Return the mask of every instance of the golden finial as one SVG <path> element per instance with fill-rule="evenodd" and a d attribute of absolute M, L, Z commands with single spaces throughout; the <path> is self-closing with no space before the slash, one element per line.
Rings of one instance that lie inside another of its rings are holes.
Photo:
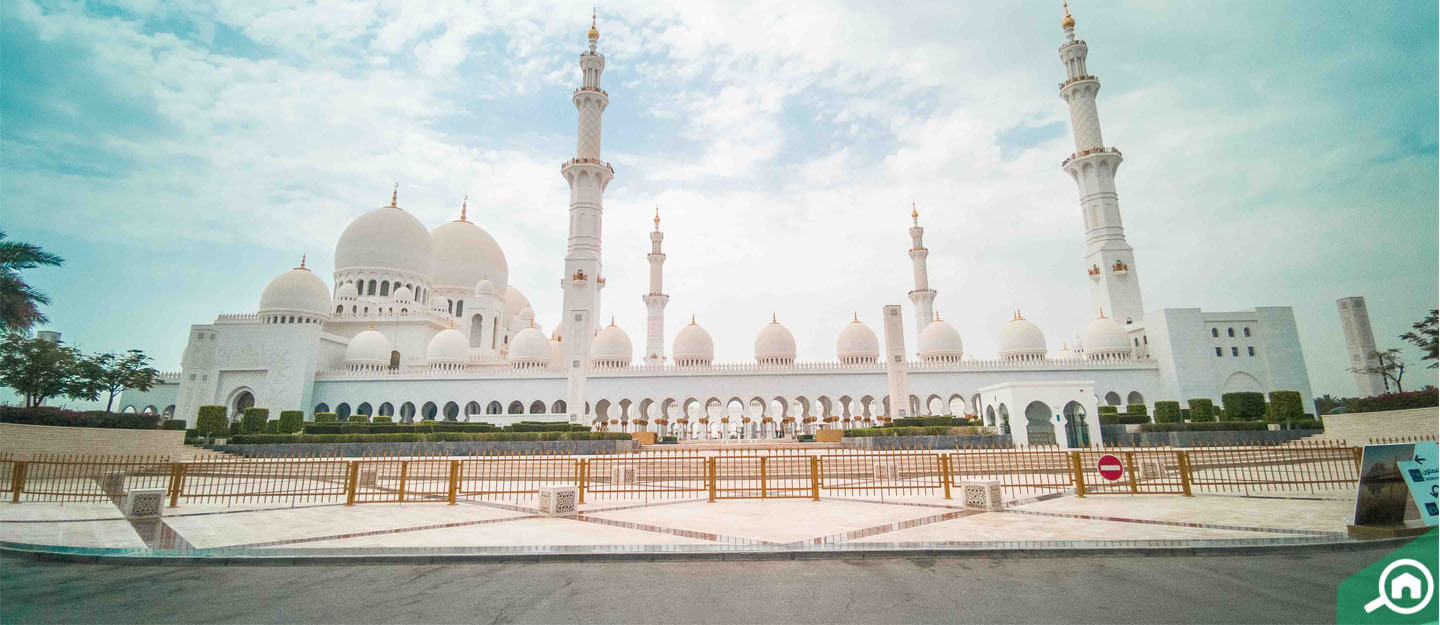
<path fill-rule="evenodd" d="M 529 320 L 529 328 L 535 328 L 533 318 Z"/>
<path fill-rule="evenodd" d="M 1103 311 L 1103 307 L 1102 306 L 1099 310 L 1099 318 L 1104 320 L 1105 316 L 1105 315 Z"/>
<path fill-rule="evenodd" d="M 452 329 L 454 328 L 454 321 L 453 317 L 449 319 L 449 328 Z"/>
<path fill-rule="evenodd" d="M 302 259 L 297 269 L 306 269 L 306 259 L 307 255 L 302 252 Z"/>
<path fill-rule="evenodd" d="M 935 317 L 934 321 L 938 322 L 942 320 L 941 319 L 940 315 L 937 310 L 935 313 Z"/>
<path fill-rule="evenodd" d="M 392 194 L 391 207 L 397 207 L 398 193 L 398 182 L 396 182 L 392 190 Z"/>
<path fill-rule="evenodd" d="M 610 326 L 615 326 L 615 319 L 613 315 L 612 316 L 610 322 Z"/>
<path fill-rule="evenodd" d="M 852 323 L 858 323 L 858 312 L 852 312 Z"/>
<path fill-rule="evenodd" d="M 692 312 L 690 325 L 696 325 L 695 316 Z"/>
<path fill-rule="evenodd" d="M 918 226 L 918 209 L 914 200 L 912 200 L 912 219 Z"/>
<path fill-rule="evenodd" d="M 462 198 L 462 208 L 459 221 L 467 221 L 468 201 L 468 193 Z"/>
<path fill-rule="evenodd" d="M 1075 21 L 1068 11 L 1068 0 L 1062 0 L 1062 6 L 1064 7 L 1065 17 L 1062 21 L 1062 28 L 1071 29 L 1075 27 Z"/>
<path fill-rule="evenodd" d="M 596 23 L 596 11 L 592 6 L 592 25 L 588 33 L 588 39 L 593 41 L 599 39 L 599 32 Z"/>
<path fill-rule="evenodd" d="M 657 227 L 661 220 L 659 213 L 658 202 L 655 207 L 655 215 L 653 220 Z"/>
<path fill-rule="evenodd" d="M 776 313 L 772 311 L 772 324 L 777 324 L 778 322 L 776 318 Z"/>
<path fill-rule="evenodd" d="M 369 325 L 369 330 L 374 331 L 375 329 L 375 325 L 373 321 L 371 321 Z"/>

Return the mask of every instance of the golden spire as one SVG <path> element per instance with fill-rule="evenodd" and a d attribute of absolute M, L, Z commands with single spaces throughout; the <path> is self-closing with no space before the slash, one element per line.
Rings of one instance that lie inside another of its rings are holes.
<path fill-rule="evenodd" d="M 297 269 L 306 269 L 306 259 L 307 255 L 302 252 L 302 259 Z"/>
<path fill-rule="evenodd" d="M 369 325 L 369 330 L 374 331 L 375 329 L 375 325 L 373 320 L 372 320 Z"/>
<path fill-rule="evenodd" d="M 462 208 L 460 216 L 459 221 L 467 221 L 468 201 L 468 193 L 462 198 Z"/>
<path fill-rule="evenodd" d="M 612 316 L 610 321 L 610 325 L 611 327 L 615 326 L 615 319 L 613 315 Z"/>
<path fill-rule="evenodd" d="M 1076 22 L 1070 14 L 1068 10 L 1068 0 L 1062 0 L 1062 6 L 1064 7 L 1065 15 L 1064 19 L 1062 21 L 1062 28 L 1066 29 L 1070 29 L 1074 28 Z"/>
<path fill-rule="evenodd" d="M 941 319 L 940 315 L 937 310 L 935 313 L 935 316 L 934 321 L 937 322 L 941 321 Z"/>
<path fill-rule="evenodd" d="M 392 191 L 392 198 L 390 206 L 393 207 L 397 207 L 398 191 L 398 182 L 395 182 Z"/>
<path fill-rule="evenodd" d="M 661 220 L 659 212 L 658 202 L 655 207 L 655 215 L 653 221 L 657 230 Z"/>
<path fill-rule="evenodd" d="M 914 200 L 912 200 L 912 219 L 918 227 L 918 209 Z"/>
<path fill-rule="evenodd" d="M 859 323 L 858 320 L 858 312 L 852 312 L 852 323 Z"/>
<path fill-rule="evenodd" d="M 1103 307 L 1099 309 L 1099 318 L 1104 320 L 1105 316 L 1105 315 L 1103 311 Z"/>
<path fill-rule="evenodd" d="M 588 33 L 588 39 L 592 41 L 599 39 L 599 32 L 596 23 L 596 13 L 594 8 L 592 6 L 592 25 Z"/>
<path fill-rule="evenodd" d="M 690 325 L 696 325 L 695 316 L 692 312 Z"/>
<path fill-rule="evenodd" d="M 776 313 L 772 311 L 772 324 L 777 324 L 778 322 L 776 318 Z"/>

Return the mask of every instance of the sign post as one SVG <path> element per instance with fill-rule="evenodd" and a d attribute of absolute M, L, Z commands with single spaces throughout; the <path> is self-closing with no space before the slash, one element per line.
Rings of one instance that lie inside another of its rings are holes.
<path fill-rule="evenodd" d="M 1125 473 L 1125 466 L 1119 458 L 1113 455 L 1107 454 L 1100 458 L 1097 464 L 1097 469 L 1102 478 L 1113 482 L 1121 479 Z"/>

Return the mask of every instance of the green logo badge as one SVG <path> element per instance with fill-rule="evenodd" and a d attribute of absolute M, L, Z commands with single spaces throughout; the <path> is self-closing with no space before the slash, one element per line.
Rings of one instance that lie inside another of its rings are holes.
<path fill-rule="evenodd" d="M 1437 549 L 1437 531 L 1431 531 L 1393 552 L 1341 583 L 1337 593 L 1337 622 L 1341 624 L 1379 623 L 1388 624 L 1435 623 L 1440 615 L 1440 599 L 1436 595 Z"/>

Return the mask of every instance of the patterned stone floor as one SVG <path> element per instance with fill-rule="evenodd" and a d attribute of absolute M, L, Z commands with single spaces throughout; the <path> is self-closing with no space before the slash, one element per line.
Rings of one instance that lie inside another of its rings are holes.
<path fill-rule="evenodd" d="M 709 503 L 702 499 L 646 501 L 611 500 L 587 503 L 575 517 L 541 518 L 529 500 L 463 501 L 453 506 L 437 503 L 343 505 L 331 503 L 308 504 L 186 505 L 169 509 L 161 520 L 126 520 L 112 503 L 40 503 L 0 504 L 0 541 L 9 546 L 34 545 L 190 554 L 352 553 L 463 550 L 469 554 L 488 550 L 549 552 L 597 550 L 818 549 L 893 547 L 979 548 L 1012 545 L 1041 546 L 1075 541 L 1102 546 L 1273 544 L 1342 540 L 1353 505 L 1344 492 L 1231 496 L 1108 495 L 1080 498 L 1064 494 L 1010 496 L 1006 512 L 965 511 L 956 500 L 919 497 L 892 499 L 862 498 L 731 500 Z"/>

